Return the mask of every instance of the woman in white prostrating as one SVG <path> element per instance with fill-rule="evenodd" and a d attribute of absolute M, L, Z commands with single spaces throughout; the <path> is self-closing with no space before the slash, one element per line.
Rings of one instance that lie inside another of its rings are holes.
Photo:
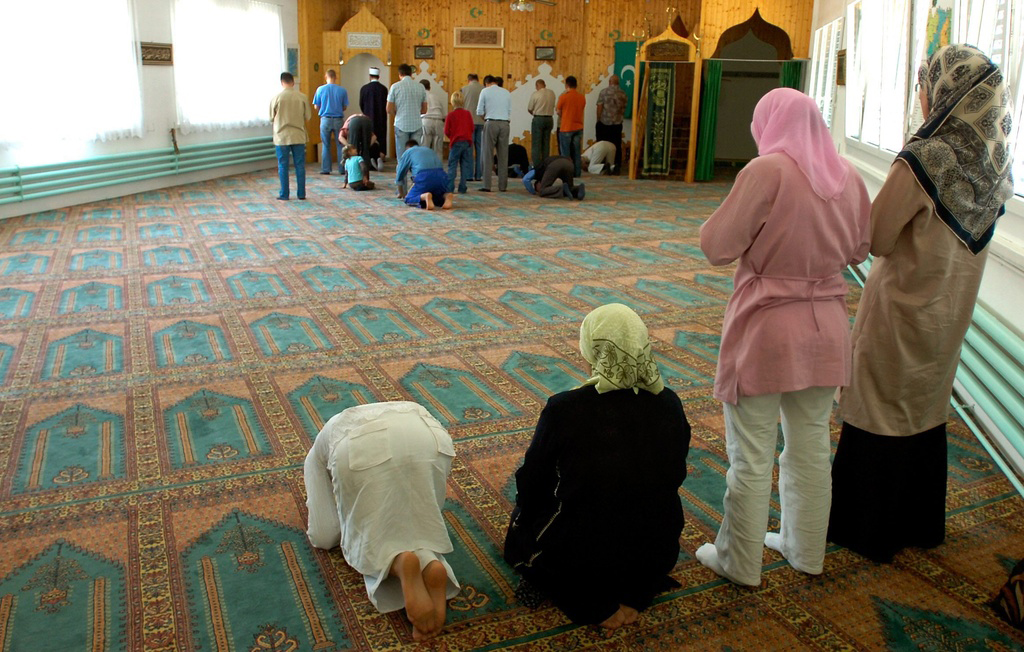
<path fill-rule="evenodd" d="M 423 407 L 413 402 L 383 402 L 352 407 L 331 418 L 320 431 L 305 461 L 304 474 L 309 514 L 308 538 L 315 548 L 331 549 L 340 543 L 345 561 L 363 575 L 371 602 L 383 614 L 405 607 L 416 641 L 438 634 L 444 624 L 447 599 L 456 596 L 460 589 L 452 570 L 442 555 L 454 550 L 441 513 L 446 495 L 446 482 L 455 453 L 452 441 L 444 427 Z"/>

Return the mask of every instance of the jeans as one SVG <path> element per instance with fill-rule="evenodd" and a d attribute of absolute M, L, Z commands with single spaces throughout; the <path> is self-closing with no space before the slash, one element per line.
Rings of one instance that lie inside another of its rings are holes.
<path fill-rule="evenodd" d="M 473 143 L 473 150 L 475 163 L 473 180 L 482 180 L 483 138 L 484 124 L 474 124 Z"/>
<path fill-rule="evenodd" d="M 448 192 L 454 192 L 455 186 L 455 181 L 458 170 L 461 166 L 461 176 L 458 193 L 465 193 L 467 190 L 467 182 L 471 176 L 474 163 L 473 152 L 471 142 L 462 140 L 450 145 L 448 163 Z"/>
<path fill-rule="evenodd" d="M 294 164 L 297 187 L 297 197 L 304 200 L 306 196 L 305 187 L 305 144 L 275 146 L 278 163 L 278 169 L 280 184 L 280 192 L 278 199 L 289 200 L 288 158 L 290 154 Z"/>
<path fill-rule="evenodd" d="M 559 152 L 560 156 L 567 156 L 573 161 L 575 177 L 580 177 L 582 172 L 581 163 L 581 154 L 582 130 L 567 132 L 560 131 L 558 134 Z"/>
<path fill-rule="evenodd" d="M 532 119 L 531 128 L 532 154 L 531 159 L 534 167 L 538 166 L 550 155 L 550 137 L 553 127 L 553 120 L 552 116 L 534 116 Z"/>
<path fill-rule="evenodd" d="M 403 131 L 395 127 L 394 131 L 395 137 L 396 160 L 400 159 L 405 150 L 407 149 L 406 144 L 410 139 L 415 139 L 417 143 L 422 144 L 423 131 L 422 126 L 414 131 Z"/>
<path fill-rule="evenodd" d="M 340 173 L 345 173 L 341 166 L 343 145 L 337 140 L 344 122 L 344 118 L 320 117 L 320 133 L 322 144 L 321 172 L 326 173 L 330 173 L 332 167 L 331 154 L 331 143 L 333 142 L 336 146 L 337 157 L 335 162 L 338 164 Z"/>

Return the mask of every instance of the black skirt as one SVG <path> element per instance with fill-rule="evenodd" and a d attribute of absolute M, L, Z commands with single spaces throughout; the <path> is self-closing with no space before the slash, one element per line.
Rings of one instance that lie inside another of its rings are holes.
<path fill-rule="evenodd" d="M 945 536 L 945 509 L 947 470 L 947 445 L 945 424 L 911 436 L 885 436 L 872 433 L 844 423 L 832 468 L 833 492 L 828 539 L 878 562 L 890 562 L 897 551 L 910 546 L 929 548 L 942 544 Z"/>

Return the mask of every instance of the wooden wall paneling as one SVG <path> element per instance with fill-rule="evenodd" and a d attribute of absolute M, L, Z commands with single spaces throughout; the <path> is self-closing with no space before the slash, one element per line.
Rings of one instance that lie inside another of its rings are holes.
<path fill-rule="evenodd" d="M 708 2 L 703 6 L 701 19 L 702 55 L 709 56 L 713 52 L 722 33 L 731 26 L 746 21 L 757 8 L 765 20 L 783 29 L 789 34 L 795 57 L 804 58 L 809 56 L 811 32 L 811 23 L 813 16 L 813 0 L 738 0 L 733 3 Z"/>
<path fill-rule="evenodd" d="M 310 100 L 323 77 L 323 70 L 314 70 L 323 58 L 323 6 L 321 0 L 298 0 L 299 55 L 300 87 Z M 317 146 L 320 142 L 319 129 L 319 118 L 314 114 L 306 124 L 308 139 L 307 137 L 306 159 L 310 162 L 317 160 Z"/>

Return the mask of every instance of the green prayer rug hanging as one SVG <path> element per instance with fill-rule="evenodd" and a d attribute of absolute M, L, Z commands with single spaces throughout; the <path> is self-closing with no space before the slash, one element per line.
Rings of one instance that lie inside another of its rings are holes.
<path fill-rule="evenodd" d="M 666 175 L 670 172 L 675 92 L 675 64 L 670 62 L 651 62 L 649 66 L 648 105 L 647 131 L 644 144 L 643 174 L 647 176 L 656 175 Z"/>

